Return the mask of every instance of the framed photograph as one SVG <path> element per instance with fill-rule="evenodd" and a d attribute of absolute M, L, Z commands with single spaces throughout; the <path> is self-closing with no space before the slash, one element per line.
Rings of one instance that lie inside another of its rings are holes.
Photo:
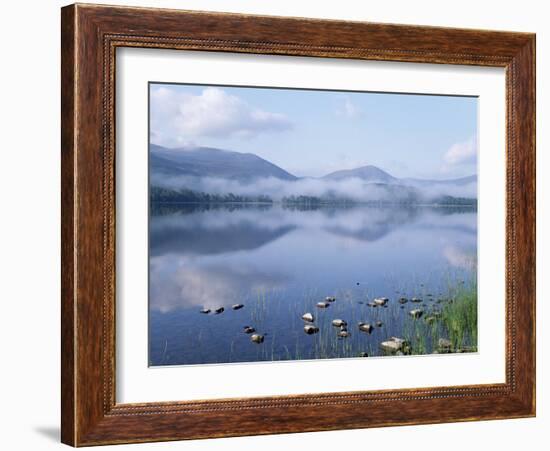
<path fill-rule="evenodd" d="M 62 442 L 77 446 L 524 417 L 535 416 L 535 38 L 534 34 L 77 4 L 62 8 Z"/>

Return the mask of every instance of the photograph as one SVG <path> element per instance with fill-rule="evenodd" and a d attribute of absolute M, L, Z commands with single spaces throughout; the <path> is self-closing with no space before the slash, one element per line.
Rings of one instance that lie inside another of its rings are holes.
<path fill-rule="evenodd" d="M 424 355 L 477 352 L 477 147 L 478 97 L 466 96 L 176 84 L 150 82 L 149 91 L 149 366 L 161 366 Z"/>

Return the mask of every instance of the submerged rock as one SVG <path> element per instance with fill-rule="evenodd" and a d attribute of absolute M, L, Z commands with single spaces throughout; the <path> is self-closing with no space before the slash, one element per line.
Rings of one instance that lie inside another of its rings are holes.
<path fill-rule="evenodd" d="M 325 298 L 325 302 L 329 302 L 331 303 L 336 301 L 336 298 L 332 296 L 328 296 Z"/>
<path fill-rule="evenodd" d="M 311 335 L 319 332 L 319 328 L 318 327 L 311 324 L 308 324 L 304 326 L 304 331 L 306 334 Z"/>
<path fill-rule="evenodd" d="M 254 328 L 250 326 L 246 326 L 244 327 L 244 331 L 246 334 L 250 334 L 255 332 L 255 328 Z"/>
<path fill-rule="evenodd" d="M 313 314 L 308 312 L 303 315 L 302 314 L 302 319 L 307 322 L 314 322 L 314 318 Z"/>
<path fill-rule="evenodd" d="M 387 298 L 383 298 L 384 297 L 380 298 L 375 298 L 373 302 L 377 305 L 381 306 L 385 306 L 388 303 L 389 299 Z"/>
<path fill-rule="evenodd" d="M 334 327 L 338 327 L 347 326 L 347 322 L 345 320 L 339 319 L 334 319 L 333 321 L 332 319 L 332 324 Z"/>
<path fill-rule="evenodd" d="M 318 302 L 316 305 L 316 307 L 321 308 L 328 308 L 330 305 L 330 303 L 326 302 Z"/>
<path fill-rule="evenodd" d="M 250 336 L 251 340 L 251 341 L 257 344 L 263 343 L 264 339 L 264 336 L 260 334 L 254 334 Z"/>
<path fill-rule="evenodd" d="M 440 338 L 438 341 L 439 352 L 446 353 L 451 353 L 452 343 L 450 340 L 444 338 Z"/>
<path fill-rule="evenodd" d="M 220 314 L 224 312 L 225 308 L 224 310 L 224 307 L 220 307 L 216 309 L 213 311 L 217 314 Z"/>
<path fill-rule="evenodd" d="M 358 326 L 359 330 L 370 334 L 373 330 L 374 329 L 372 325 L 368 323 L 360 322 L 359 321 Z"/>
<path fill-rule="evenodd" d="M 238 310 L 244 307 L 244 305 L 242 304 L 235 304 L 231 306 L 233 310 Z"/>
<path fill-rule="evenodd" d="M 211 310 L 207 308 L 204 308 L 200 310 L 200 313 L 204 314 L 208 314 L 212 311 Z"/>
<path fill-rule="evenodd" d="M 385 341 L 380 344 L 380 348 L 384 351 L 391 354 L 396 354 L 400 353 L 405 354 L 410 354 L 410 344 L 405 340 L 401 338 L 395 337 L 391 337 L 389 340 Z"/>
<path fill-rule="evenodd" d="M 420 318 L 423 314 L 423 310 L 419 309 L 413 309 L 415 310 L 411 310 L 409 313 L 412 317 L 416 319 Z"/>

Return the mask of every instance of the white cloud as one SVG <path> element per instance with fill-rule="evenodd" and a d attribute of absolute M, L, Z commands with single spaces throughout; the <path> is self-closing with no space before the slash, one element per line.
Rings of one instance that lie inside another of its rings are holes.
<path fill-rule="evenodd" d="M 213 138 L 228 137 L 236 137 L 249 138 L 265 132 L 276 132 L 290 129 L 293 125 L 285 115 L 278 113 L 265 111 L 249 104 L 237 96 L 232 95 L 217 87 L 207 87 L 198 95 L 184 93 L 165 87 L 153 88 L 151 95 L 151 136 L 154 143 L 169 146 L 184 145 L 196 139 L 207 137 Z"/>
<path fill-rule="evenodd" d="M 361 109 L 356 105 L 352 102 L 350 98 L 346 97 L 343 104 L 337 111 L 337 114 L 349 118 L 354 118 L 359 117 L 362 113 Z"/>
<path fill-rule="evenodd" d="M 468 140 L 463 142 L 453 144 L 444 155 L 444 167 L 449 168 L 458 165 L 475 164 L 477 157 L 477 146 L 475 138 L 473 137 Z"/>

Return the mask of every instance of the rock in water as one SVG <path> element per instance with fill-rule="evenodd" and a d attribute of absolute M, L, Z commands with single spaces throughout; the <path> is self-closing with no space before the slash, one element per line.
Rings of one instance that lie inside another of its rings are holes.
<path fill-rule="evenodd" d="M 200 313 L 204 314 L 208 314 L 212 311 L 211 310 L 207 308 L 204 308 L 200 310 Z"/>
<path fill-rule="evenodd" d="M 409 313 L 412 317 L 416 319 L 420 318 L 423 314 L 423 310 L 419 309 L 413 309 L 415 310 L 411 310 Z"/>
<path fill-rule="evenodd" d="M 224 307 L 220 307 L 214 310 L 216 314 L 222 314 L 220 313 L 224 312 Z"/>
<path fill-rule="evenodd" d="M 319 328 L 311 324 L 308 324 L 304 326 L 304 332 L 309 335 L 315 334 L 315 333 L 319 332 Z"/>
<path fill-rule="evenodd" d="M 246 334 L 250 334 L 255 332 L 255 328 L 254 328 L 250 326 L 246 326 L 244 327 L 244 331 Z"/>
<path fill-rule="evenodd" d="M 233 310 L 238 310 L 244 307 L 244 305 L 242 304 L 235 304 L 231 306 Z"/>
<path fill-rule="evenodd" d="M 335 319 L 333 320 L 332 321 L 332 325 L 335 327 L 339 327 L 346 326 L 347 324 L 347 322 L 341 319 Z"/>
<path fill-rule="evenodd" d="M 438 341 L 438 343 L 439 351 L 443 353 L 451 353 L 452 343 L 450 340 L 444 338 L 440 338 Z"/>
<path fill-rule="evenodd" d="M 380 306 L 384 306 L 388 303 L 389 299 L 387 298 L 376 298 L 372 301 L 377 305 Z"/>
<path fill-rule="evenodd" d="M 328 308 L 330 305 L 330 303 L 326 302 L 319 302 L 315 305 L 319 308 Z"/>
<path fill-rule="evenodd" d="M 307 322 L 314 322 L 314 318 L 313 314 L 308 312 L 303 315 L 302 314 L 302 319 Z"/>
<path fill-rule="evenodd" d="M 358 325 L 360 331 L 365 332 L 370 334 L 373 330 L 374 329 L 372 325 L 368 323 L 366 323 L 360 322 Z"/>
<path fill-rule="evenodd" d="M 385 341 L 380 344 L 380 348 L 384 351 L 391 354 L 398 354 L 396 353 L 409 354 L 410 352 L 410 347 L 409 343 L 405 340 L 397 337 L 391 337 L 389 340 Z"/>
<path fill-rule="evenodd" d="M 258 344 L 263 343 L 264 339 L 264 336 L 259 334 L 254 334 L 250 336 L 251 340 L 251 341 Z"/>

